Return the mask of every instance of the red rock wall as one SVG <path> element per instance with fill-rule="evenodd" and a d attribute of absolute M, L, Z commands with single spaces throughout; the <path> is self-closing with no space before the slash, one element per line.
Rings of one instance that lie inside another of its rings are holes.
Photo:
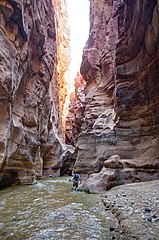
<path fill-rule="evenodd" d="M 120 117 L 120 120 L 117 126 L 118 139 L 121 143 L 119 144 L 118 149 L 122 158 L 129 158 L 129 153 L 123 152 L 123 145 L 129 144 L 132 157 L 137 157 L 145 151 L 150 144 L 159 134 L 159 76 L 159 60 L 158 56 L 159 50 L 158 42 L 159 30 L 159 14 L 157 1 L 149 1 L 140 3 L 137 1 L 132 2 L 127 0 L 126 2 L 121 10 L 119 18 L 119 39 L 117 44 L 116 61 L 116 90 L 115 94 L 116 100 L 116 108 Z"/>
<path fill-rule="evenodd" d="M 69 154 L 71 155 L 73 150 L 64 144 L 65 134 L 65 102 L 67 94 L 67 84 L 68 78 L 67 80 L 68 75 L 67 71 L 69 67 L 70 62 L 69 49 L 69 27 L 67 21 L 68 17 L 66 9 L 67 3 L 65 0 L 52 0 L 53 4 L 55 8 L 55 17 L 56 39 L 56 55 L 54 63 L 54 72 L 52 77 L 52 81 L 50 83 L 50 93 L 52 106 L 50 120 L 51 130 L 49 126 L 48 128 L 50 129 L 49 134 L 46 145 L 44 149 L 43 159 L 43 163 L 44 175 L 60 176 L 60 170 L 65 159 Z"/>
<path fill-rule="evenodd" d="M 53 0 L 55 6 L 56 20 L 57 43 L 57 65 L 55 66 L 54 77 L 54 78 L 58 80 L 57 89 L 56 88 L 58 98 L 59 106 L 58 112 L 59 116 L 57 124 L 58 124 L 58 134 L 63 138 L 64 138 L 65 132 L 65 102 L 67 94 L 68 73 L 68 69 L 70 64 L 70 45 L 69 47 L 70 42 L 69 27 L 68 22 L 67 5 L 67 1 L 65 0 Z M 52 95 L 55 96 L 54 92 Z"/>
<path fill-rule="evenodd" d="M 159 127 L 159 48 L 158 40 L 159 36 L 159 6 L 156 0 L 143 1 L 133 0 L 135 1 L 127 0 L 123 1 L 117 0 L 104 0 L 100 1 L 92 0 L 90 12 L 91 25 L 89 38 L 84 50 L 83 59 L 81 66 L 81 73 L 87 82 L 86 91 L 86 106 L 83 119 L 82 130 L 78 140 L 78 149 L 79 149 L 76 166 L 80 172 L 87 173 L 97 172 L 103 167 L 103 162 L 113 155 L 118 154 L 121 159 L 131 159 L 138 162 L 149 162 L 150 165 L 159 158 L 159 153 L 154 146 L 158 143 Z M 143 160 L 141 156 L 152 148 L 154 149 L 151 155 L 147 154 L 147 159 Z M 157 164 L 154 168 L 158 169 Z"/>
<path fill-rule="evenodd" d="M 79 134 L 80 134 L 81 130 L 81 126 L 84 112 L 85 106 L 85 95 L 84 91 L 86 84 L 86 83 L 81 74 L 78 74 L 74 81 L 75 88 L 75 92 L 73 92 L 70 96 L 70 103 L 68 109 L 68 113 L 66 118 L 65 139 L 66 143 L 71 145 L 76 146 Z"/>
<path fill-rule="evenodd" d="M 53 78 L 54 65 L 57 64 L 57 40 L 55 12 L 54 4 L 51 0 L 41 1 L 36 1 L 4 0 L 0 2 L 0 70 L 1 74 L 0 85 L 0 158 L 1 172 L 0 177 L 1 181 L 1 185 L 9 185 L 12 183 L 33 183 L 36 175 L 38 176 L 43 174 L 43 169 L 45 174 L 59 174 L 61 161 L 61 157 L 63 152 L 62 146 L 56 132 L 61 132 L 60 127 L 54 125 L 60 118 L 61 113 L 58 112 L 59 100 L 58 92 L 56 89 L 59 83 L 57 77 L 55 82 L 55 77 Z"/>
<path fill-rule="evenodd" d="M 102 165 L 103 158 L 106 158 L 111 155 L 114 150 L 114 146 L 116 143 L 116 136 L 114 131 L 114 127 L 118 118 L 114 108 L 114 96 L 113 96 L 115 85 L 115 56 L 116 52 L 115 49 L 118 36 L 117 28 L 118 26 L 117 16 L 115 14 L 118 6 L 114 5 L 112 1 L 104 1 L 97 2 L 99 1 L 90 1 L 90 32 L 88 41 L 84 49 L 83 60 L 81 66 L 81 73 L 87 83 L 85 90 L 85 109 L 82 126 L 82 131 L 78 140 L 78 156 L 76 164 L 77 168 L 82 172 L 89 173 L 100 170 Z"/>

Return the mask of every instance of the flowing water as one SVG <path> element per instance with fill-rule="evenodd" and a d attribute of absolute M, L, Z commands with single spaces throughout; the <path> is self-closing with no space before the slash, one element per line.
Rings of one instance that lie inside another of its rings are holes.
<path fill-rule="evenodd" d="M 73 239 L 88 240 L 100 240 L 111 239 L 109 228 L 113 223 L 111 219 L 107 219 L 104 211 L 104 207 L 100 199 L 99 195 L 83 193 L 84 192 L 72 192 L 72 183 L 68 181 L 68 178 L 59 178 L 55 179 L 51 178 L 46 180 L 40 181 L 36 185 L 22 186 L 14 186 L 0 191 L 0 240 L 21 240 L 25 239 L 34 240 L 48 239 L 59 240 L 69 240 Z"/>

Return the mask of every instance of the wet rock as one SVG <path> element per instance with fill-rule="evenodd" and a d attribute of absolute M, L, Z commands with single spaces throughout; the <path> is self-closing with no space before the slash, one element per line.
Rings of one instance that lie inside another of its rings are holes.
<path fill-rule="evenodd" d="M 157 200 L 156 202 L 156 197 L 159 193 L 158 185 L 158 181 L 153 181 L 151 182 L 140 183 L 134 184 L 129 184 L 121 186 L 115 187 L 107 192 L 107 197 L 103 201 L 105 206 L 110 208 L 111 211 L 118 222 L 118 226 L 113 233 L 116 239 L 142 239 L 140 240 L 149 239 L 157 239 L 159 231 L 158 220 L 159 208 Z M 114 206 L 114 199 L 118 194 L 118 199 L 116 204 Z M 124 191 L 126 195 L 126 199 L 123 195 Z M 109 214 L 109 211 L 105 213 Z"/>
<path fill-rule="evenodd" d="M 150 222 L 152 222 L 152 217 L 150 215 L 149 218 L 148 216 L 146 220 Z"/>
<path fill-rule="evenodd" d="M 115 231 L 115 228 L 114 227 L 110 227 L 109 229 L 111 232 Z"/>
<path fill-rule="evenodd" d="M 115 240 L 116 239 L 114 235 L 112 238 L 112 240 Z"/>
<path fill-rule="evenodd" d="M 143 211 L 146 212 L 151 212 L 151 209 L 149 208 L 144 208 Z"/>
<path fill-rule="evenodd" d="M 110 208 L 106 207 L 108 208 L 105 208 L 105 211 L 110 211 Z"/>

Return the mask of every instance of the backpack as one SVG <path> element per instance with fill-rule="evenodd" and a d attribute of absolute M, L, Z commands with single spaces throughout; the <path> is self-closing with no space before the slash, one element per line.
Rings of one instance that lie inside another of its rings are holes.
<path fill-rule="evenodd" d="M 74 181 L 77 181 L 78 183 L 79 176 L 80 175 L 76 174 L 74 176 Z"/>

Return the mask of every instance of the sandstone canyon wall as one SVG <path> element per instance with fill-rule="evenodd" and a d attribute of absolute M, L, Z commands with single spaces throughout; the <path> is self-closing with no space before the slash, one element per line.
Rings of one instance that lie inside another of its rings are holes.
<path fill-rule="evenodd" d="M 53 86 L 52 97 L 57 96 L 58 97 L 58 101 L 53 101 L 55 102 L 59 102 L 57 111 L 59 116 L 57 119 L 56 123 L 58 126 L 58 134 L 63 138 L 64 138 L 65 132 L 65 102 L 67 94 L 67 90 L 68 80 L 69 76 L 68 71 L 70 63 L 70 38 L 68 21 L 67 6 L 67 1 L 65 0 L 54 0 L 55 12 L 56 23 L 57 41 L 57 59 L 54 72 L 54 78 L 58 80 L 57 81 L 56 87 L 54 87 L 56 81 L 53 81 Z M 54 107 L 57 108 L 57 106 Z M 55 93 L 53 92 L 56 91 Z"/>
<path fill-rule="evenodd" d="M 85 109 L 81 128 L 81 132 L 78 139 L 78 155 L 76 163 L 76 167 L 81 173 L 90 174 L 96 172 L 100 172 L 97 174 L 93 174 L 84 185 L 83 188 L 89 191 L 104 190 L 108 189 L 112 186 L 128 182 L 151 180 L 159 178 L 159 2 L 156 0 L 141 1 L 135 0 L 101 0 L 100 2 L 96 0 L 90 0 L 90 31 L 89 38 L 83 52 L 83 60 L 81 66 L 81 73 L 87 84 L 85 90 Z"/>
<path fill-rule="evenodd" d="M 68 72 L 70 61 L 70 53 L 69 44 L 70 40 L 69 31 L 67 9 L 67 0 L 52 0 L 55 11 L 55 16 L 56 42 L 56 57 L 54 63 L 54 70 L 51 83 L 50 81 L 50 93 L 52 106 L 51 107 L 51 123 L 50 121 L 51 129 L 49 135 L 48 141 L 45 147 L 43 155 L 43 169 L 45 175 L 58 176 L 63 173 L 62 169 L 66 167 L 67 169 L 65 162 L 71 158 L 74 152 L 74 148 L 65 144 L 65 102 L 67 94 Z"/>
<path fill-rule="evenodd" d="M 86 85 L 86 83 L 81 74 L 78 73 L 76 78 L 74 80 L 75 91 L 70 95 L 70 103 L 68 109 L 68 113 L 66 118 L 65 129 L 65 139 L 66 143 L 71 145 L 76 146 L 78 139 L 78 137 L 81 131 L 81 126 L 84 113 L 85 105 L 85 94 L 84 90 Z"/>
<path fill-rule="evenodd" d="M 1 168 L 0 178 L 1 186 L 6 186 L 15 183 L 27 184 L 35 182 L 35 177 L 44 174 L 59 174 L 63 149 L 62 145 L 58 137 L 57 133 L 62 131 L 57 124 L 63 114 L 58 112 L 61 105 L 59 98 L 59 80 L 53 68 L 57 65 L 57 43 L 58 45 L 56 27 L 57 21 L 55 14 L 55 9 L 54 2 L 50 0 L 43 1 L 29 0 L 25 1 L 17 0 L 2 0 L 0 3 L 0 92 L 0 170 Z"/>
<path fill-rule="evenodd" d="M 69 171 L 73 151 L 73 147 L 68 149 L 63 143 L 64 133 L 65 131 L 68 143 L 77 144 L 78 155 L 75 166 L 81 173 L 88 174 L 95 173 L 83 185 L 83 189 L 90 191 L 101 191 L 106 190 L 115 185 L 131 182 L 158 179 L 159 175 L 159 30 L 159 2 L 155 0 L 140 1 L 136 0 L 90 0 L 90 31 L 89 38 L 84 49 L 80 75 L 75 79 L 76 91 L 71 101 L 70 110 L 66 123 L 66 133 L 64 118 L 64 105 L 66 94 L 66 77 L 69 60 L 68 54 L 69 48 L 69 40 L 67 22 L 67 14 L 65 10 L 66 0 L 47 0 L 43 1 L 31 0 L 24 1 L 18 0 L 0 0 L 0 138 L 0 187 L 18 183 L 25 184 L 34 182 L 36 177 L 44 175 L 58 176 L 66 172 L 66 167 Z"/>

